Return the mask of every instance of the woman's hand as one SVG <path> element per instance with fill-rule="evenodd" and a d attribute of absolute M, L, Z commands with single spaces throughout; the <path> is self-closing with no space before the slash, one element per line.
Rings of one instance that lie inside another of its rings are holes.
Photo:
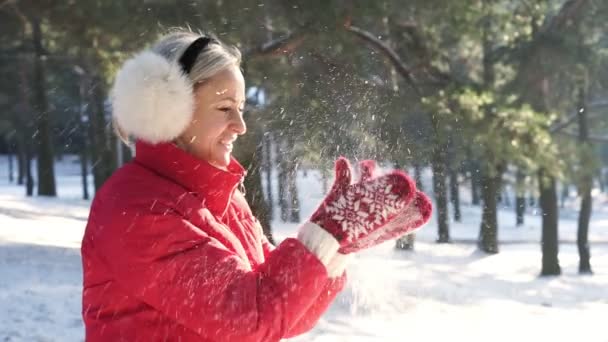
<path fill-rule="evenodd" d="M 404 173 L 397 171 L 375 178 L 364 179 L 351 185 L 352 171 L 347 159 L 341 158 L 336 162 L 336 180 L 330 192 L 309 220 L 318 225 L 330 233 L 339 243 L 341 248 L 348 246 L 364 238 L 377 231 L 397 216 L 411 201 L 415 192 L 415 183 Z"/>
<path fill-rule="evenodd" d="M 317 210 L 313 214 L 308 222 L 302 226 L 297 238 L 302 242 L 327 266 L 338 249 L 343 253 L 348 253 L 375 245 L 376 236 L 382 237 L 386 235 L 384 227 L 401 213 L 403 209 L 407 207 L 414 198 L 416 191 L 414 181 L 401 171 L 396 171 L 374 178 L 362 178 L 359 182 L 352 184 L 352 170 L 346 158 L 341 158 L 336 161 L 336 178 L 331 190 Z"/>
<path fill-rule="evenodd" d="M 372 233 L 358 239 L 353 243 L 340 247 L 339 252 L 344 254 L 356 252 L 362 249 L 368 248 L 413 232 L 428 222 L 432 213 L 432 203 L 428 197 L 421 191 L 416 191 L 414 199 L 399 211 L 395 218 L 389 221 L 386 225 Z M 359 163 L 359 167 L 361 175 L 360 181 L 363 182 L 371 180 L 380 175 L 374 160 L 366 160 Z"/>

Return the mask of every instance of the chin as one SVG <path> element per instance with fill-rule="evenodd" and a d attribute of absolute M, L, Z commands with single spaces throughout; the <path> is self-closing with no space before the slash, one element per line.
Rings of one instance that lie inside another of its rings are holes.
<path fill-rule="evenodd" d="M 227 168 L 230 163 L 231 159 L 231 156 L 229 155 L 222 155 L 222 156 L 215 157 L 211 163 L 213 165 L 219 168 L 223 169 Z"/>

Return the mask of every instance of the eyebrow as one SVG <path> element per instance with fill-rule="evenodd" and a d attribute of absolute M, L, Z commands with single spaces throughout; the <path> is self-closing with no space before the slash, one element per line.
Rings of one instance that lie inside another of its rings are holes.
<path fill-rule="evenodd" d="M 225 97 L 223 98 L 218 100 L 218 102 L 225 101 L 223 100 L 228 100 L 236 104 L 240 103 L 234 98 L 232 97 Z M 244 103 L 247 101 L 245 100 L 241 101 Z"/>

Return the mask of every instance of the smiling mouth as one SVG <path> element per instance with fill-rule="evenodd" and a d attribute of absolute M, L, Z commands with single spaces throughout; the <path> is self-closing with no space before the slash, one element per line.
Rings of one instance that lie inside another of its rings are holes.
<path fill-rule="evenodd" d="M 220 143 L 222 145 L 229 151 L 232 151 L 233 147 L 234 140 L 230 139 L 231 140 L 221 140 Z"/>

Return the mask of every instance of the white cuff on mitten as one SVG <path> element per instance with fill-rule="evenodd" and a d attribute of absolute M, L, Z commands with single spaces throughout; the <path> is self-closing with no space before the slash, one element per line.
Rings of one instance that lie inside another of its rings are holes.
<path fill-rule="evenodd" d="M 338 252 L 330 261 L 329 265 L 327 266 L 328 276 L 331 278 L 340 277 L 344 272 L 346 267 L 352 258 L 354 254 L 343 254 Z"/>
<path fill-rule="evenodd" d="M 297 238 L 311 253 L 315 254 L 320 261 L 324 264 L 329 274 L 329 264 L 336 254 L 340 246 L 338 241 L 329 233 L 324 229 L 317 225 L 311 222 L 305 222 L 300 228 Z"/>

